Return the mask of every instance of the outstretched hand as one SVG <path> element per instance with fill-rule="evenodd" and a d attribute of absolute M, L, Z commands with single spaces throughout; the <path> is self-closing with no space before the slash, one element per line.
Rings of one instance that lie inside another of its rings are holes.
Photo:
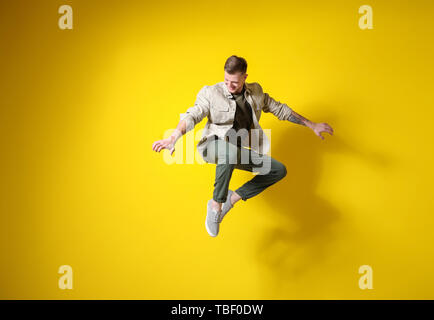
<path fill-rule="evenodd" d="M 158 152 L 159 152 L 164 149 L 168 149 L 170 152 L 171 157 L 175 150 L 174 142 L 174 138 L 172 137 L 170 138 L 159 140 L 154 142 L 152 146 L 153 151 Z"/>
<path fill-rule="evenodd" d="M 324 138 L 321 134 L 322 132 L 326 132 L 332 135 L 333 135 L 333 130 L 331 126 L 330 126 L 326 123 L 315 123 L 312 127 L 312 129 L 316 135 L 320 137 L 323 141 L 324 139 Z"/>

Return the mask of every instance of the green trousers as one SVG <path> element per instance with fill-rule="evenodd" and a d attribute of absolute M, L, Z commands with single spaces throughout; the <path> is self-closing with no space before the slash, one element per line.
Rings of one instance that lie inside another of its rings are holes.
<path fill-rule="evenodd" d="M 255 196 L 267 188 L 280 180 L 286 176 L 287 172 L 285 165 L 271 157 L 265 154 L 260 154 L 250 149 L 238 146 L 227 141 L 221 139 L 216 136 L 214 140 L 209 143 L 204 153 L 204 161 L 216 164 L 216 173 L 214 186 L 213 199 L 219 203 L 224 203 L 227 199 L 229 184 L 234 168 L 257 173 L 252 179 L 234 191 L 245 201 Z"/>

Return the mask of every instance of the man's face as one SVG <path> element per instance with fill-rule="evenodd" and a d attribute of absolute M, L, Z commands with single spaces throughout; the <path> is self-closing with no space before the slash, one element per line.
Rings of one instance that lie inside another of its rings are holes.
<path fill-rule="evenodd" d="M 225 70 L 225 77 L 224 75 L 225 81 L 224 81 L 230 93 L 236 94 L 241 92 L 248 74 L 243 74 L 240 72 L 238 72 L 232 75 L 228 73 Z"/>

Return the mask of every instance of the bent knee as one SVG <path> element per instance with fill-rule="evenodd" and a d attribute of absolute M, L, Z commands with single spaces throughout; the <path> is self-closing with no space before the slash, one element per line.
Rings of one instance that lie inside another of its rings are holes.
<path fill-rule="evenodd" d="M 282 163 L 279 162 L 278 166 L 277 164 L 275 169 L 276 175 L 280 178 L 278 179 L 283 179 L 287 174 L 287 170 L 286 166 Z"/>

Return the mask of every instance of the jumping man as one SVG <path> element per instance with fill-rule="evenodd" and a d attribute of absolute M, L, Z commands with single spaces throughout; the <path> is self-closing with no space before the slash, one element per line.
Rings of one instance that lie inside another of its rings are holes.
<path fill-rule="evenodd" d="M 156 152 L 167 149 L 173 154 L 176 142 L 180 137 L 194 128 L 206 116 L 208 120 L 203 131 L 201 140 L 197 143 L 197 149 L 199 153 L 206 162 L 216 164 L 216 173 L 213 194 L 213 198 L 208 201 L 205 224 L 207 232 L 214 237 L 218 235 L 220 223 L 225 215 L 234 207 L 235 203 L 241 199 L 245 201 L 257 195 L 270 186 L 282 179 L 287 173 L 285 165 L 266 154 L 270 148 L 269 140 L 258 123 L 262 112 L 270 112 L 280 120 L 287 120 L 312 129 L 314 133 L 322 139 L 321 133 L 326 132 L 333 135 L 333 129 L 326 123 L 315 123 L 310 121 L 298 114 L 285 104 L 279 102 L 270 97 L 268 93 L 264 93 L 262 87 L 257 83 L 246 83 L 247 62 L 244 58 L 233 55 L 227 59 L 224 68 L 224 81 L 211 86 L 204 86 L 199 92 L 194 106 L 187 109 L 185 113 L 181 114 L 181 119 L 177 127 L 169 138 L 154 142 L 152 148 Z M 257 173 L 253 178 L 234 191 L 229 189 L 229 183 L 234 169 L 244 170 Z"/>

